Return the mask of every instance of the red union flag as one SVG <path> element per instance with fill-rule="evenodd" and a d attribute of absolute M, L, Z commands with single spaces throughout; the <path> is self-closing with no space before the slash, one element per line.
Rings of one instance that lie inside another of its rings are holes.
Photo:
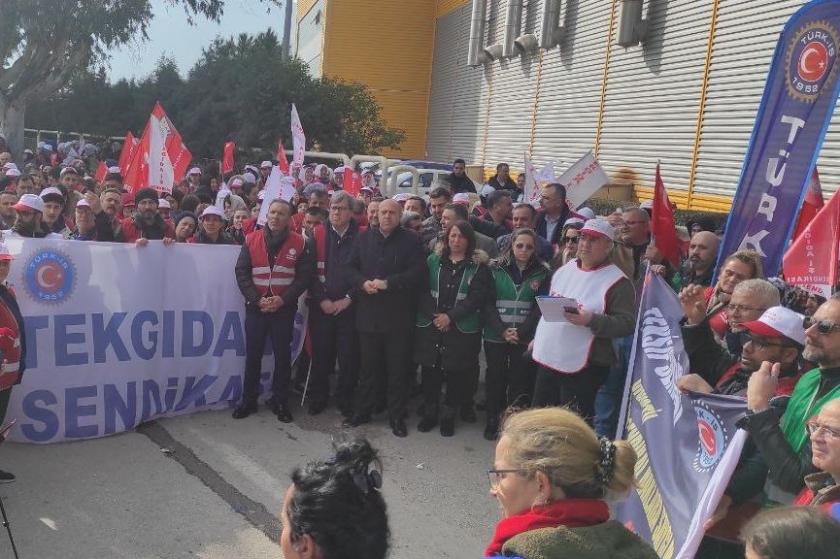
<path fill-rule="evenodd" d="M 783 271 L 785 279 L 790 284 L 800 286 L 811 292 L 821 295 L 827 298 L 831 296 L 831 287 L 837 283 L 838 267 L 838 251 L 840 240 L 840 197 L 836 191 L 830 200 L 807 225 L 802 233 L 788 249 L 783 258 Z"/>
<path fill-rule="evenodd" d="M 284 175 L 289 176 L 289 163 L 286 155 L 284 146 L 282 141 L 278 143 L 278 149 L 276 157 L 279 167 L 281 171 Z"/>
<path fill-rule="evenodd" d="M 659 164 L 657 164 L 655 179 L 655 186 L 651 224 L 651 232 L 656 247 L 667 261 L 677 270 L 680 264 L 680 250 L 676 230 L 674 215 L 667 192 L 661 177 Z"/>
<path fill-rule="evenodd" d="M 139 142 L 133 135 L 132 132 L 128 131 L 125 137 L 118 161 L 118 165 L 122 175 L 126 175 L 134 153 Z"/>
<path fill-rule="evenodd" d="M 174 184 L 182 180 L 193 156 L 184 145 L 180 135 L 169 119 L 160 103 L 156 103 L 130 164 L 125 180 L 126 187 L 133 193 L 142 188 L 149 187 L 161 192 L 171 193 Z"/>
<path fill-rule="evenodd" d="M 100 161 L 99 163 L 94 177 L 97 183 L 102 183 L 107 175 L 108 172 L 108 168 L 104 161 Z"/>
<path fill-rule="evenodd" d="M 292 104 L 291 115 L 291 128 L 293 139 L 293 162 L 298 165 L 302 166 L 304 161 L 304 156 L 306 139 L 295 104 Z"/>
<path fill-rule="evenodd" d="M 792 240 L 796 240 L 804 231 L 807 226 L 813 219 L 824 205 L 824 201 L 817 168 L 815 167 L 814 171 L 807 187 L 803 204 L 800 210 L 797 222 L 792 236 Z"/>
<path fill-rule="evenodd" d="M 235 144 L 234 142 L 225 142 L 223 150 L 223 155 L 221 167 L 222 176 L 233 173 L 235 164 L 234 162 Z"/>

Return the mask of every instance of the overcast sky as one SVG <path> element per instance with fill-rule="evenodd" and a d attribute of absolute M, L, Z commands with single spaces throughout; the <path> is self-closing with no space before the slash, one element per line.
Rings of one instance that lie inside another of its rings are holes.
<path fill-rule="evenodd" d="M 227 0 L 220 23 L 210 22 L 205 18 L 197 18 L 196 25 L 190 26 L 186 21 L 185 13 L 182 6 L 172 6 L 163 0 L 151 0 L 154 16 L 148 29 L 149 40 L 143 43 L 133 41 L 111 55 L 110 81 L 115 82 L 122 78 L 144 78 L 154 70 L 157 61 L 163 53 L 175 60 L 183 77 L 200 57 L 203 48 L 207 47 L 218 35 L 225 38 L 245 32 L 255 34 L 270 28 L 282 39 L 284 8 L 255 0 Z"/>

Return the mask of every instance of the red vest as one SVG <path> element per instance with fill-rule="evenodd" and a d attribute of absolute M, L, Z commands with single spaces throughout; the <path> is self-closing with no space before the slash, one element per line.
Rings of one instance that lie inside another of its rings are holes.
<path fill-rule="evenodd" d="M 247 235 L 245 243 L 249 251 L 252 267 L 252 278 L 257 289 L 262 296 L 273 295 L 282 296 L 295 278 L 295 266 L 305 247 L 305 239 L 300 235 L 289 230 L 286 239 L 278 251 L 273 263 L 269 263 L 265 239 L 264 230 L 259 230 Z"/>
<path fill-rule="evenodd" d="M 14 315 L 10 309 L 0 300 L 0 344 L 0 352 L 2 355 L 2 369 L 0 369 L 0 391 L 6 390 L 18 383 L 21 351 L 20 328 Z"/>

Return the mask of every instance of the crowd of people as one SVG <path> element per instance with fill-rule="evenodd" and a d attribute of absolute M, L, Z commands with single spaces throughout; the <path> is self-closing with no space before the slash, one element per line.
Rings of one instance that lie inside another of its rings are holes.
<path fill-rule="evenodd" d="M 678 294 L 685 314 L 681 328 L 691 373 L 679 379 L 680 390 L 742 396 L 750 412 L 741 422 L 750 439 L 715 515 L 709 520 L 699 557 L 744 556 L 736 532 L 767 502 L 827 506 L 840 500 L 840 297 L 823 298 L 764 275 L 759 254 L 742 250 L 726 257 L 713 284 L 721 233 L 715 221 L 701 218 L 678 229 L 684 250 L 680 267 L 667 263 L 651 239 L 651 207 L 627 207 L 599 217 L 589 208 L 570 208 L 562 183 L 542 184 L 539 208 L 523 201 L 524 175 L 514 180 L 506 163 L 480 189 L 466 176 L 464 161 L 455 160 L 453 173 L 424 196 L 406 193 L 382 197 L 373 173 L 363 173 L 361 190 L 353 196 L 342 188 L 343 170 L 315 164 L 291 169 L 297 191 L 291 199 L 263 199 L 273 161 L 244 166 L 241 173 L 224 177 L 196 166 L 170 191 L 126 188 L 120 168 L 112 166 L 101 182 L 92 179 L 82 158 L 40 165 L 41 152 L 19 168 L 7 153 L 0 153 L 0 218 L 3 236 L 131 243 L 142 247 L 153 241 L 241 246 L 234 273 L 245 302 L 246 359 L 242 400 L 232 414 L 242 420 L 258 410 L 262 356 L 268 338 L 275 352 L 269 407 L 281 422 L 293 422 L 290 400 L 293 390 L 306 391 L 309 414 L 318 415 L 334 403 L 349 429 L 364 425 L 385 411 L 394 436 L 406 437 L 412 396 L 419 395 L 417 431 L 454 435 L 458 422 L 477 422 L 477 410 L 484 412 L 484 438 L 499 441 L 490 487 L 507 515 L 486 553 L 552 558 L 571 549 L 575 527 L 598 526 L 584 533 L 600 546 L 634 547 L 632 557 L 649 557 L 654 552 L 609 518 L 603 497 L 630 487 L 635 455 L 627 444 L 614 441 L 645 270 L 662 275 Z M 378 472 L 368 471 L 376 456 L 367 444 L 355 443 L 328 464 L 317 464 L 296 472 L 284 506 L 284 551 L 291 557 L 350 557 L 313 525 L 342 517 L 338 537 L 367 541 L 356 556 L 384 557 L 388 532 Z M 21 353 L 12 383 L 20 381 L 25 353 L 24 331 L 13 294 L 0 288 L 0 313 L 18 327 L 0 335 L 18 341 Z M 292 363 L 290 346 L 299 299 L 309 306 L 311 351 Z M 363 491 L 364 522 L 356 526 L 341 504 L 325 516 L 311 509 L 348 492 Z M 549 294 L 571 300 L 559 320 L 545 320 L 537 298 Z M 752 527 L 755 557 L 776 557 L 760 548 L 775 535 Z M 536 527 L 568 526 L 572 532 L 519 537 Z M 11 254 L 0 247 L 0 279 L 5 279 Z M 0 420 L 5 414 L 10 386 L 0 385 Z M 481 350 L 486 358 L 484 398 L 479 390 Z M 315 505 L 300 495 L 322 489 L 329 489 Z M 541 555 L 528 555 L 535 544 L 558 550 Z M 579 513 L 591 523 L 561 523 Z M 574 556 L 608 557 L 612 551 L 591 552 Z M 320 556 L 306 552 L 320 545 Z"/>

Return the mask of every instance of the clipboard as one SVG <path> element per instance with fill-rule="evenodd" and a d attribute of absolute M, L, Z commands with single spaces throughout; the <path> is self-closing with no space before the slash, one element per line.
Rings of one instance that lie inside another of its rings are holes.
<path fill-rule="evenodd" d="M 565 317 L 565 312 L 578 312 L 579 302 L 572 298 L 552 296 L 537 296 L 536 300 L 542 314 L 543 319 L 547 322 L 568 322 Z"/>

